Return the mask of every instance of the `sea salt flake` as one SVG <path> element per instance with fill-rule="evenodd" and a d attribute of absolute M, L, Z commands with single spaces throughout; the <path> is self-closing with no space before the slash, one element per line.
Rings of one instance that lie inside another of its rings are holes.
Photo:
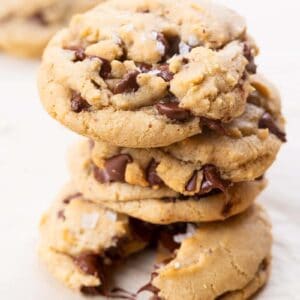
<path fill-rule="evenodd" d="M 99 216 L 100 217 L 98 213 L 92 213 L 88 214 L 83 214 L 81 218 L 81 224 L 82 228 L 87 229 L 94 229 L 96 226 L 99 220 Z"/>
<path fill-rule="evenodd" d="M 180 269 L 181 268 L 181 264 L 179 262 L 175 262 L 174 265 L 175 270 L 176 269 Z"/>
<path fill-rule="evenodd" d="M 147 73 L 154 76 L 156 76 L 162 72 L 158 70 L 152 70 Z"/>
<path fill-rule="evenodd" d="M 190 52 L 190 48 L 189 45 L 185 44 L 187 43 L 181 42 L 180 41 L 179 48 L 180 55 L 185 55 L 189 53 Z"/>
<path fill-rule="evenodd" d="M 200 42 L 197 36 L 193 35 L 189 36 L 188 40 L 188 44 L 193 47 L 199 45 L 200 43 Z"/>
<path fill-rule="evenodd" d="M 134 30 L 134 25 L 132 24 L 128 24 L 123 27 L 123 28 L 126 32 L 130 32 Z"/>
<path fill-rule="evenodd" d="M 173 239 L 175 242 L 180 244 L 181 243 L 188 238 L 192 237 L 195 233 L 196 231 L 196 227 L 194 225 L 190 224 L 188 224 L 187 227 L 187 229 L 186 233 L 180 234 L 175 235 L 173 238 Z"/>
<path fill-rule="evenodd" d="M 117 215 L 116 213 L 111 211 L 107 211 L 106 214 L 106 218 L 111 221 L 114 222 L 118 221 L 117 220 Z"/>
<path fill-rule="evenodd" d="M 152 32 L 151 33 L 151 37 L 153 40 L 157 40 L 158 34 L 158 33 L 154 31 Z"/>
<path fill-rule="evenodd" d="M 114 43 L 119 45 L 122 44 L 122 40 L 120 38 L 117 34 L 113 34 L 112 37 L 112 39 Z"/>
<path fill-rule="evenodd" d="M 166 49 L 165 45 L 161 42 L 158 41 L 156 45 L 156 48 L 160 55 L 164 55 L 166 50 Z"/>

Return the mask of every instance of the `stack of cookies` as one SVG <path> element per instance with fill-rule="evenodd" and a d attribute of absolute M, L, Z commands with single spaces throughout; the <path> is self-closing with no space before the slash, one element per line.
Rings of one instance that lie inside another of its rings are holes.
<path fill-rule="evenodd" d="M 206 1 L 176 0 L 109 0 L 83 15 L 75 16 L 68 27 L 54 37 L 45 51 L 39 75 L 39 88 L 42 102 L 49 114 L 72 130 L 89 138 L 73 146 L 69 155 L 71 182 L 64 187 L 58 199 L 42 219 L 40 254 L 54 276 L 71 288 L 88 295 L 104 295 L 108 297 L 133 299 L 147 291 L 153 293 L 153 299 L 175 300 L 190 299 L 247 299 L 265 284 L 269 275 L 272 239 L 270 226 L 264 210 L 254 202 L 266 185 L 264 175 L 273 162 L 285 138 L 284 126 L 279 95 L 275 88 L 257 72 L 255 62 L 258 50 L 254 42 L 247 34 L 244 20 L 231 10 Z M 116 265 L 129 256 L 151 246 L 157 248 L 159 259 L 147 284 L 134 294 L 110 287 L 110 278 Z"/>

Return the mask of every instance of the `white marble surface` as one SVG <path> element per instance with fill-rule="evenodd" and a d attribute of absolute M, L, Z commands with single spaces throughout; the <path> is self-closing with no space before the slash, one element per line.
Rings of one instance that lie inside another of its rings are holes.
<path fill-rule="evenodd" d="M 49 205 L 59 188 L 68 178 L 65 162 L 65 155 L 67 148 L 76 136 L 49 118 L 39 104 L 35 80 L 38 63 L 0 56 L 0 197 L 2 204 L 1 208 L 0 227 L 1 240 L 0 245 L 0 291 L 1 299 L 22 300 L 82 299 L 65 289 L 50 277 L 39 264 L 36 257 L 37 226 L 40 215 Z M 298 31 L 300 27 L 299 15 L 300 3 L 294 0 L 278 1 L 244 0 L 222 0 L 228 5 L 234 8 L 247 17 L 250 31 L 262 48 L 259 64 L 261 70 L 279 86 L 283 96 L 283 106 L 288 122 L 287 130 L 289 143 L 285 145 L 272 169 L 269 173 L 270 185 L 266 192 L 260 197 L 260 202 L 264 204 L 269 211 L 274 225 L 274 265 L 270 285 L 259 295 L 258 299 L 269 300 L 293 300 L 300 299 L 300 287 L 299 283 L 300 273 L 300 201 L 299 197 L 300 145 L 299 133 L 300 97 L 300 44 Z M 139 263 L 136 268 L 130 268 L 125 271 L 132 276 L 123 276 L 123 280 L 132 284 L 143 281 L 145 270 Z"/>

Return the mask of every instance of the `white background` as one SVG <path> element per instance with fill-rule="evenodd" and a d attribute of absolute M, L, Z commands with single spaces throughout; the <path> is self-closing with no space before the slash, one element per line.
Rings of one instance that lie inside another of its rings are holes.
<path fill-rule="evenodd" d="M 1 206 L 0 229 L 0 299 L 24 300 L 81 299 L 81 297 L 68 291 L 50 277 L 36 259 L 36 245 L 38 236 L 37 227 L 40 215 L 49 205 L 60 187 L 68 178 L 65 163 L 65 155 L 67 148 L 76 137 L 47 116 L 39 103 L 36 88 L 36 73 L 38 62 L 24 61 L 0 55 L 0 192 Z M 300 186 L 299 180 L 300 164 L 300 124 L 299 119 L 300 109 L 300 3 L 295 0 L 275 1 L 251 0 L 223 0 L 225 4 L 235 9 L 247 18 L 250 32 L 256 39 L 261 48 L 261 54 L 259 60 L 259 70 L 263 72 L 279 86 L 283 97 L 283 106 L 287 121 L 288 144 L 284 146 L 277 160 L 269 174 L 270 186 L 259 199 L 268 208 L 273 222 L 275 239 L 273 272 L 270 284 L 258 298 L 266 300 L 288 299 L 286 300 L 300 299 L 300 225 L 300 200 L 299 196 Z M 133 278 L 140 281 L 144 270 L 138 269 L 131 271 Z"/>

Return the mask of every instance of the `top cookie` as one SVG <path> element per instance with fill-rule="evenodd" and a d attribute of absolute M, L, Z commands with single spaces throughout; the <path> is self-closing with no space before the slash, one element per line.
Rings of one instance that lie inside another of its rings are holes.
<path fill-rule="evenodd" d="M 73 14 L 84 12 L 105 0 L 13 0 L 2 0 L 0 10 L 0 22 L 1 26 L 0 37 L 0 49 L 4 50 L 10 53 L 20 56 L 32 57 L 41 56 L 43 50 L 53 35 L 67 23 Z"/>
<path fill-rule="evenodd" d="M 246 34 L 246 27 L 243 19 L 228 9 L 202 1 L 197 4 L 192 1 L 151 0 L 133 0 L 129 1 L 111 0 L 100 5 L 86 14 L 74 17 L 69 27 L 56 35 L 50 43 L 45 52 L 39 76 L 39 86 L 42 102 L 49 113 L 63 124 L 75 131 L 96 140 L 103 140 L 119 146 L 134 147 L 155 147 L 166 146 L 201 132 L 202 117 L 227 122 L 239 116 L 244 112 L 246 100 L 252 89 L 249 78 L 249 73 L 255 73 L 254 57 L 258 51 Z"/>

